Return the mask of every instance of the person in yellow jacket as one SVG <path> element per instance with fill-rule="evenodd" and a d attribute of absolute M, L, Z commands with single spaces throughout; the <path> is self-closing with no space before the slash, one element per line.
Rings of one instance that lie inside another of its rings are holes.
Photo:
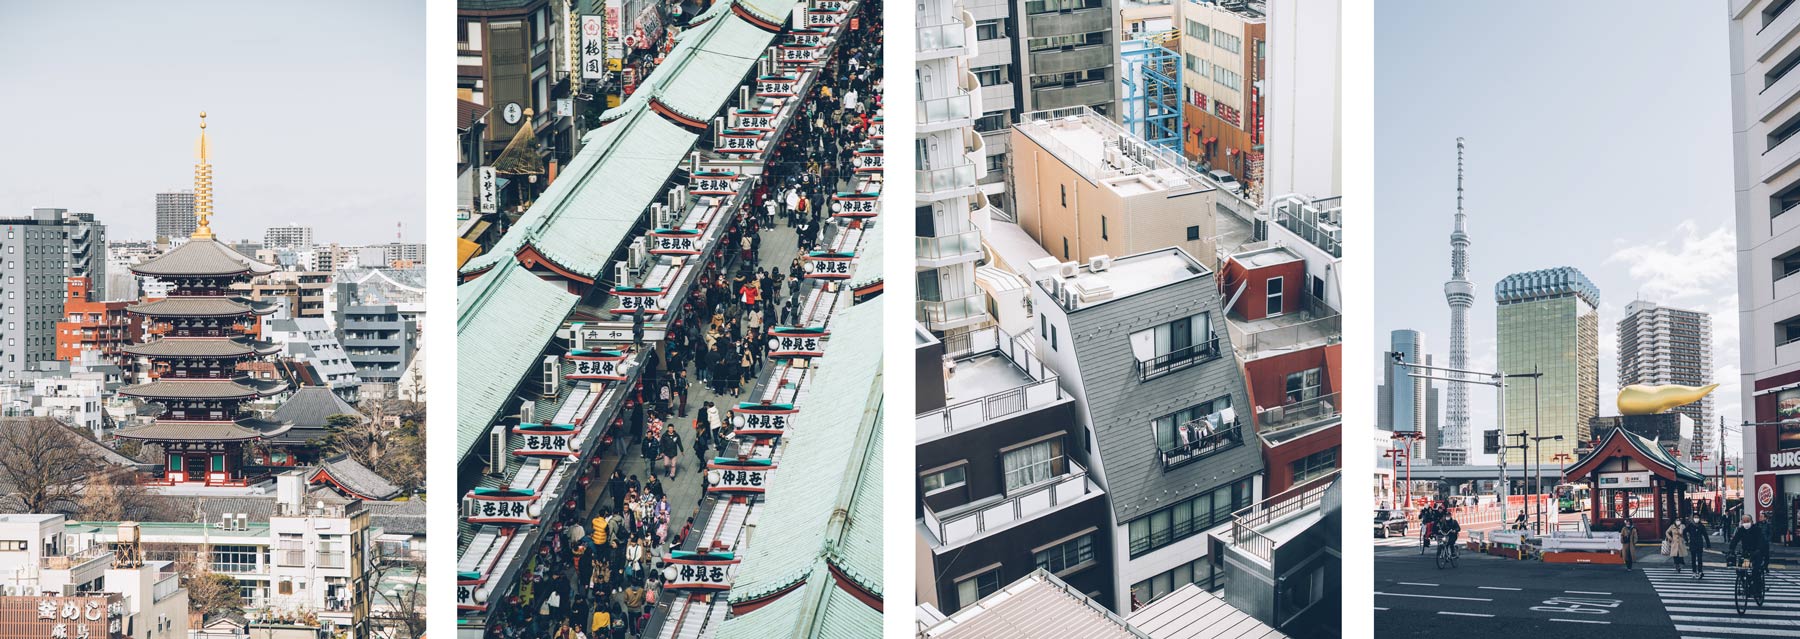
<path fill-rule="evenodd" d="M 610 627 L 612 619 L 610 613 L 605 610 L 600 610 L 593 613 L 589 633 L 597 633 Z"/>
<path fill-rule="evenodd" d="M 591 521 L 592 527 L 591 539 L 596 547 L 603 547 L 607 544 L 608 534 L 607 530 L 608 526 L 607 513 L 603 512 Z"/>

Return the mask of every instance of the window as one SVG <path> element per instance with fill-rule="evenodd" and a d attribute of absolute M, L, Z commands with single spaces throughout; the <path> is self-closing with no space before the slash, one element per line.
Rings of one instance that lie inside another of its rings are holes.
<path fill-rule="evenodd" d="M 1292 484 L 1298 485 L 1329 474 L 1336 469 L 1336 457 L 1337 449 L 1333 448 L 1318 452 L 1290 463 L 1290 467 L 1293 477 Z"/>
<path fill-rule="evenodd" d="M 293 583 L 291 579 L 284 578 L 279 582 L 278 589 L 278 594 L 285 595 L 290 595 L 294 594 Z"/>
<path fill-rule="evenodd" d="M 1200 227 L 1196 225 L 1197 226 L 1188 226 L 1186 230 L 1187 240 L 1190 241 L 1197 241 L 1201 239 L 1200 234 Z"/>
<path fill-rule="evenodd" d="M 1070 256 L 1068 241 L 1067 237 L 1062 237 L 1062 252 L 1065 260 L 1068 260 Z M 1066 206 L 1066 200 L 1065 202 L 1065 208 Z"/>
<path fill-rule="evenodd" d="M 1314 368 L 1303 371 L 1291 373 L 1286 376 L 1285 401 L 1290 404 L 1310 400 L 1319 396 L 1320 388 L 1321 368 Z"/>
<path fill-rule="evenodd" d="M 1214 65 L 1212 68 L 1212 76 L 1215 82 L 1219 85 L 1235 91 L 1241 91 L 1241 75 L 1238 73 L 1222 65 Z"/>
<path fill-rule="evenodd" d="M 1027 42 L 1029 51 L 1038 52 L 1086 46 L 1094 46 L 1106 44 L 1106 31 L 1096 31 L 1085 33 L 1044 37 L 1029 38 Z"/>
<path fill-rule="evenodd" d="M 1186 70 L 1193 72 L 1198 73 L 1204 76 L 1204 62 L 1194 55 L 1190 53 L 1185 53 L 1184 56 Z"/>
<path fill-rule="evenodd" d="M 1204 25 L 1191 19 L 1185 21 L 1188 35 L 1193 38 L 1201 42 L 1207 42 L 1210 34 L 1210 29 Z"/>
<path fill-rule="evenodd" d="M 992 86 L 1005 83 L 1007 74 L 1007 65 L 997 65 L 993 66 L 981 67 L 970 70 L 977 78 L 981 86 Z"/>
<path fill-rule="evenodd" d="M 214 545 L 211 551 L 211 569 L 216 572 L 227 573 L 253 573 L 257 572 L 258 559 L 261 553 L 257 546 L 249 545 Z"/>
<path fill-rule="evenodd" d="M 1056 87 L 1066 87 L 1089 82 L 1099 82 L 1107 79 L 1107 69 L 1090 69 L 1081 71 L 1049 74 L 1035 74 L 1030 77 L 1032 89 L 1040 89 Z"/>
<path fill-rule="evenodd" d="M 1029 0 L 1025 3 L 1027 14 L 1036 14 L 1067 11 L 1073 11 L 1097 8 L 1102 6 L 1101 0 Z"/>
<path fill-rule="evenodd" d="M 922 479 L 922 489 L 924 493 L 929 494 L 943 489 L 952 488 L 964 485 L 966 481 L 966 465 L 960 464 L 955 466 L 927 474 Z"/>
<path fill-rule="evenodd" d="M 1088 533 L 1034 553 L 1035 565 L 1052 573 L 1059 574 L 1071 568 L 1094 560 L 1093 541 L 1093 533 Z"/>
<path fill-rule="evenodd" d="M 1271 317 L 1281 315 L 1285 310 L 1283 302 L 1284 277 L 1273 277 L 1266 280 L 1266 315 Z"/>
<path fill-rule="evenodd" d="M 1762 27 L 1766 28 L 1770 24 L 1775 20 L 1780 17 L 1793 2 L 1793 0 L 1778 0 L 1762 11 Z"/>
<path fill-rule="evenodd" d="M 1765 74 L 1764 91 L 1779 81 L 1798 64 L 1800 64 L 1800 49 L 1796 49 L 1771 67 Z"/>
<path fill-rule="evenodd" d="M 1773 259 L 1773 271 L 1774 279 L 1778 281 L 1800 271 L 1800 247 Z"/>
<path fill-rule="evenodd" d="M 1240 37 L 1215 28 L 1212 31 L 1212 41 L 1215 46 L 1234 54 L 1241 53 L 1241 39 Z"/>
<path fill-rule="evenodd" d="M 1231 396 L 1225 395 L 1210 401 L 1200 403 L 1153 420 L 1152 424 L 1159 450 L 1168 451 L 1187 449 L 1212 443 L 1219 443 L 1219 439 L 1232 425 L 1225 414 L 1231 407 Z"/>
<path fill-rule="evenodd" d="M 1132 339 L 1134 354 L 1139 358 L 1138 369 L 1140 381 L 1208 360 L 1217 355 L 1210 320 L 1210 312 L 1204 312 L 1191 316 L 1177 319 L 1168 323 L 1134 333 Z"/>
<path fill-rule="evenodd" d="M 1107 219 L 1103 214 L 1100 221 L 1101 231 L 1101 236 L 1104 241 L 1108 239 Z"/>
<path fill-rule="evenodd" d="M 984 597 L 997 591 L 1001 586 L 999 566 L 985 572 L 956 582 L 959 607 L 967 607 L 974 604 Z"/>
<path fill-rule="evenodd" d="M 1800 205 L 1800 181 L 1769 197 L 1770 198 L 1771 218 L 1781 215 L 1797 205 Z"/>
<path fill-rule="evenodd" d="M 1006 26 L 1003 20 L 984 20 L 977 23 L 976 27 L 977 39 L 983 41 L 1003 38 L 1007 36 L 1007 31 Z"/>
<path fill-rule="evenodd" d="M 1796 133 L 1800 131 L 1800 114 L 1796 114 L 1777 128 L 1770 131 L 1767 135 L 1767 147 L 1764 151 L 1772 150 Z"/>
<path fill-rule="evenodd" d="M 1066 185 L 1059 184 L 1059 189 L 1060 205 L 1065 208 L 1067 207 L 1067 198 Z M 1066 238 L 1065 241 L 1065 254 L 1067 253 L 1066 246 Z"/>
<path fill-rule="evenodd" d="M 1245 477 L 1235 482 L 1192 497 L 1150 514 L 1130 521 L 1128 527 L 1130 557 L 1135 558 L 1228 521 L 1232 512 L 1247 507 L 1253 503 L 1253 477 Z"/>
<path fill-rule="evenodd" d="M 1131 609 L 1135 610 L 1162 596 L 1191 583 L 1209 590 L 1215 590 L 1216 576 L 1206 556 L 1191 562 L 1180 565 L 1171 570 L 1134 584 L 1131 588 Z"/>
<path fill-rule="evenodd" d="M 1050 479 L 1060 474 L 1060 469 L 1063 465 L 1061 454 L 1061 440 L 1053 438 L 1014 449 L 1002 452 L 1002 460 L 1005 490 L 1009 493 L 1016 489 L 1030 486 Z"/>

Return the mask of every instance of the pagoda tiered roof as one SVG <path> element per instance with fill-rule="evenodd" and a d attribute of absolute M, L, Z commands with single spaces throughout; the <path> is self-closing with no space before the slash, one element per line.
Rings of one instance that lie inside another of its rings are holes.
<path fill-rule="evenodd" d="M 234 317 L 250 314 L 265 315 L 275 311 L 274 303 L 266 301 L 250 300 L 238 297 L 200 296 L 173 296 L 159 300 L 126 307 L 128 313 L 153 317 Z"/>
<path fill-rule="evenodd" d="M 247 377 L 229 378 L 230 379 L 202 380 L 179 379 L 155 381 L 123 388 L 118 391 L 120 395 L 150 399 L 207 400 L 250 399 L 269 396 L 286 390 L 289 384 L 284 380 L 255 380 Z"/>
<path fill-rule="evenodd" d="M 280 351 L 280 345 L 270 342 L 246 337 L 233 338 L 167 338 L 131 345 L 121 349 L 124 353 L 135 356 L 170 358 L 228 358 L 272 355 Z"/>
<path fill-rule="evenodd" d="M 142 427 L 119 430 L 116 435 L 121 438 L 152 441 L 184 440 L 191 441 L 242 441 L 275 437 L 289 430 L 293 424 L 248 417 L 231 422 L 158 420 Z"/>
<path fill-rule="evenodd" d="M 136 275 L 169 278 L 224 277 L 238 275 L 260 275 L 274 272 L 277 268 L 248 257 L 213 239 L 200 239 L 196 238 L 162 255 L 131 267 L 132 272 Z"/>

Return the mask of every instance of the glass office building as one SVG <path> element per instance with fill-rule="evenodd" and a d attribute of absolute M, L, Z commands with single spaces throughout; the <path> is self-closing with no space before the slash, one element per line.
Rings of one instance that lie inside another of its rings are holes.
<path fill-rule="evenodd" d="M 1590 438 L 1589 422 L 1598 413 L 1598 316 L 1599 290 L 1577 268 L 1561 267 L 1509 275 L 1496 284 L 1498 360 L 1501 371 L 1508 374 L 1540 372 L 1535 403 L 1531 378 L 1516 378 L 1509 380 L 1501 424 L 1508 433 L 1526 432 L 1539 436 L 1563 435 L 1563 441 L 1543 441 L 1541 451 L 1507 450 L 1507 464 L 1516 465 L 1526 461 L 1551 463 L 1557 453 L 1568 453 L 1572 462 L 1575 449 Z M 1517 444 L 1521 439 L 1513 436 L 1502 443 Z"/>

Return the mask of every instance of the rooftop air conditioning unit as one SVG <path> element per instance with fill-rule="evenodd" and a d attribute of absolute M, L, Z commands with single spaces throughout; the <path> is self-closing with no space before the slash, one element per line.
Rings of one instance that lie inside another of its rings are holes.
<path fill-rule="evenodd" d="M 523 424 L 533 423 L 533 415 L 535 403 L 531 402 L 522 402 L 519 414 L 520 423 Z"/>
<path fill-rule="evenodd" d="M 649 261 L 650 256 L 648 249 L 646 238 L 640 236 L 632 240 L 628 250 L 629 262 L 633 271 L 640 273 L 644 270 Z"/>
<path fill-rule="evenodd" d="M 1100 255 L 1090 258 L 1089 265 L 1090 271 L 1097 273 L 1110 269 L 1112 262 L 1112 257 L 1105 255 Z"/>
<path fill-rule="evenodd" d="M 1103 157 L 1105 164 L 1116 169 L 1120 166 L 1120 154 L 1117 148 L 1113 147 L 1107 147 L 1104 151 Z"/>
<path fill-rule="evenodd" d="M 676 185 L 669 190 L 668 197 L 668 207 L 678 212 L 686 202 L 688 193 L 686 185 Z"/>
<path fill-rule="evenodd" d="M 614 280 L 615 286 L 624 287 L 631 286 L 630 267 L 625 261 L 619 261 L 614 263 Z"/>
<path fill-rule="evenodd" d="M 508 434 L 507 427 L 503 425 L 498 425 L 491 428 L 488 434 L 488 458 L 485 472 L 490 475 L 502 475 L 505 469 L 508 455 L 507 446 L 507 438 Z"/>
<path fill-rule="evenodd" d="M 544 399 L 553 399 L 557 396 L 561 380 L 561 369 L 559 357 L 552 355 L 543 357 L 541 370 L 542 374 L 541 379 L 542 385 L 541 394 Z"/>
<path fill-rule="evenodd" d="M 1074 261 L 1070 261 L 1059 264 L 1058 269 L 1058 276 L 1062 278 L 1073 278 L 1079 274 L 1079 263 Z"/>

